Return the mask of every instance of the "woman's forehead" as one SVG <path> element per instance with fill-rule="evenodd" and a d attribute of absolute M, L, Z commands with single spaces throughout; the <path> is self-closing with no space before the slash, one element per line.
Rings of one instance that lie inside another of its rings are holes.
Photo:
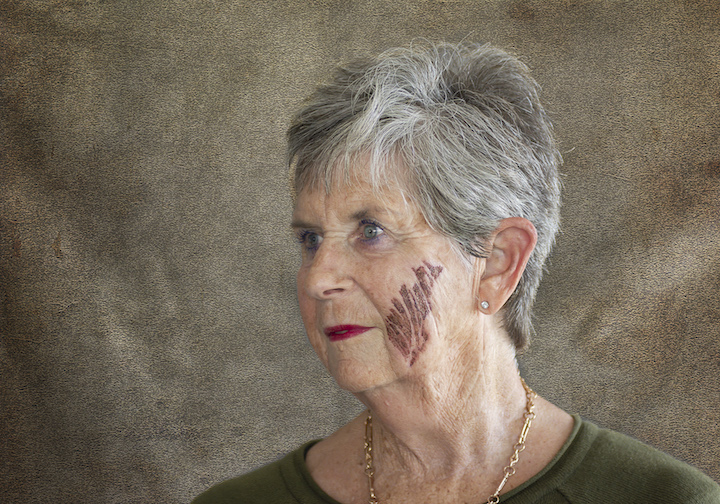
<path fill-rule="evenodd" d="M 346 162 L 337 161 L 330 167 L 323 169 L 317 169 L 313 177 L 309 179 L 305 178 L 303 186 L 295 187 L 296 200 L 302 193 L 323 193 L 329 197 L 338 194 L 359 194 L 375 200 L 386 200 L 393 203 L 399 196 L 406 203 L 410 199 L 411 187 L 407 168 L 403 163 L 395 161 L 386 163 L 382 166 L 375 166 L 370 159 L 369 155 L 353 156 L 352 161 Z"/>
<path fill-rule="evenodd" d="M 295 213 L 322 209 L 327 210 L 331 209 L 335 212 L 355 214 L 363 209 L 368 213 L 378 214 L 387 213 L 405 213 L 419 210 L 408 198 L 404 189 L 395 184 L 389 184 L 385 186 L 377 186 L 366 180 L 357 180 L 349 183 L 335 183 L 328 188 L 322 187 L 307 187 L 301 190 L 295 200 Z"/>

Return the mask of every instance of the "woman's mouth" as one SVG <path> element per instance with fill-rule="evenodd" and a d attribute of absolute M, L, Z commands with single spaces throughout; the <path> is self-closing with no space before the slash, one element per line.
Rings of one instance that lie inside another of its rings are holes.
<path fill-rule="evenodd" d="M 323 329 L 326 335 L 330 341 L 341 341 L 363 333 L 372 328 L 355 325 L 339 325 L 330 327 Z"/>

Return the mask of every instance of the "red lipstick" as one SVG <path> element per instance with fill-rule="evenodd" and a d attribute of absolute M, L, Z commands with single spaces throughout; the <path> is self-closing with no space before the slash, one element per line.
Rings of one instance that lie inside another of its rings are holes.
<path fill-rule="evenodd" d="M 324 329 L 324 332 L 330 341 L 341 341 L 363 333 L 372 328 L 355 325 L 339 325 L 330 327 Z"/>

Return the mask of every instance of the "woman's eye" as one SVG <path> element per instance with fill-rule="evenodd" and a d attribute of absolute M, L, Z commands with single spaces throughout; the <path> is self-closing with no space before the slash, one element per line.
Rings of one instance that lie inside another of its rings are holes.
<path fill-rule="evenodd" d="M 318 246 L 320 241 L 320 239 L 318 235 L 314 233 L 312 233 L 306 238 L 306 242 L 308 246 L 314 248 Z"/>
<path fill-rule="evenodd" d="M 316 233 L 309 231 L 305 231 L 299 234 L 298 239 L 299 243 L 305 248 L 309 250 L 313 250 L 317 248 L 320 244 L 322 240 L 320 236 Z"/>
<path fill-rule="evenodd" d="M 368 240 L 373 240 L 377 238 L 384 232 L 382 228 L 376 224 L 372 223 L 364 223 L 362 227 L 362 233 L 363 239 Z"/>

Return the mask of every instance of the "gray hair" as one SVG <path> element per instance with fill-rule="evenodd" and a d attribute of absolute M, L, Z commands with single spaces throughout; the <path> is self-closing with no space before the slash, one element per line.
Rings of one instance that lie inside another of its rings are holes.
<path fill-rule="evenodd" d="M 393 176 L 407 191 L 406 196 L 415 201 L 430 227 L 454 241 L 468 256 L 487 257 L 487 241 L 502 218 L 520 216 L 534 223 L 539 239 L 516 290 L 503 308 L 504 328 L 517 349 L 527 347 L 532 329 L 532 307 L 543 269 L 559 228 L 560 184 L 558 167 L 562 160 L 554 142 L 552 127 L 538 98 L 539 86 L 531 77 L 527 66 L 511 55 L 489 45 L 424 43 L 386 51 L 373 59 L 356 61 L 338 69 L 329 84 L 319 87 L 293 119 L 288 132 L 288 162 L 294 170 L 294 188 L 296 193 L 307 187 L 323 185 L 328 192 L 336 175 L 342 174 L 348 182 L 351 171 L 362 169 L 375 188 L 384 187 Z M 364 163 L 352 162 L 369 155 Z"/>

